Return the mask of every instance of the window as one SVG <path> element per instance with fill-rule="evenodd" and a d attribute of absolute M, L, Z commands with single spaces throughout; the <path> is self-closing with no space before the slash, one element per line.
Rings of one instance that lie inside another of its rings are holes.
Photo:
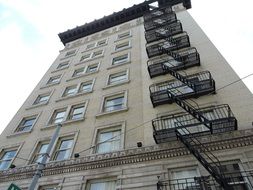
<path fill-rule="evenodd" d="M 118 65 L 123 64 L 129 61 L 129 54 L 125 54 L 117 57 L 114 57 L 112 60 L 112 65 Z"/>
<path fill-rule="evenodd" d="M 65 160 L 70 158 L 71 154 L 71 152 L 73 144 L 73 138 L 68 138 L 64 139 L 60 139 L 58 145 L 55 150 L 53 159 L 57 161 Z"/>
<path fill-rule="evenodd" d="M 4 150 L 0 156 L 0 171 L 5 170 L 9 168 L 16 154 L 17 150 L 6 150 L 6 151 Z"/>
<path fill-rule="evenodd" d="M 97 142 L 96 151 L 98 153 L 102 153 L 114 151 L 119 150 L 121 146 L 121 130 L 119 127 L 121 127 L 122 126 L 116 127 L 113 129 L 102 130 L 98 132 L 97 138 Z"/>
<path fill-rule="evenodd" d="M 84 74 L 85 70 L 85 67 L 81 67 L 83 68 L 76 69 L 73 74 L 73 77 L 76 77 L 81 75 Z"/>
<path fill-rule="evenodd" d="M 129 37 L 130 37 L 131 34 L 129 30 L 128 32 L 122 33 L 118 35 L 118 40 L 123 39 Z"/>
<path fill-rule="evenodd" d="M 33 117 L 24 118 L 21 122 L 17 128 L 15 132 L 23 132 L 30 131 L 32 128 L 36 120 L 36 116 L 31 116 Z"/>
<path fill-rule="evenodd" d="M 76 94 L 77 92 L 77 85 L 72 85 L 74 86 L 70 86 L 66 88 L 63 94 L 63 96 L 71 96 Z"/>
<path fill-rule="evenodd" d="M 92 89 L 93 85 L 93 81 L 91 81 L 87 82 L 81 83 L 79 90 L 79 92 L 90 92 Z"/>
<path fill-rule="evenodd" d="M 69 66 L 69 61 L 64 62 L 60 63 L 57 67 L 57 69 L 61 69 L 66 68 Z"/>
<path fill-rule="evenodd" d="M 106 44 L 107 42 L 107 40 L 105 39 L 97 42 L 97 46 L 102 46 Z"/>
<path fill-rule="evenodd" d="M 46 185 L 48 186 L 43 186 L 39 187 L 39 190 L 57 190 L 58 188 L 58 186 L 56 185 Z"/>
<path fill-rule="evenodd" d="M 120 72 L 118 73 L 112 74 L 109 76 L 108 85 L 110 85 L 124 82 L 125 81 L 128 79 L 127 71 L 122 71 L 124 72 Z"/>
<path fill-rule="evenodd" d="M 120 95 L 110 97 L 106 97 L 104 101 L 103 110 L 103 112 L 109 112 L 123 109 L 125 106 L 125 96 L 124 94 L 120 94 Z"/>
<path fill-rule="evenodd" d="M 87 50 L 91 49 L 95 47 L 95 43 L 90 43 L 92 44 L 88 44 L 86 48 L 86 50 Z"/>
<path fill-rule="evenodd" d="M 56 84 L 60 82 L 61 76 L 62 75 L 58 75 L 56 76 L 50 77 L 50 78 L 47 83 L 48 84 Z"/>
<path fill-rule="evenodd" d="M 55 110 L 52 117 L 50 121 L 51 124 L 55 124 L 63 122 L 65 118 L 66 111 L 67 109 L 65 108 L 63 109 Z"/>
<path fill-rule="evenodd" d="M 115 47 L 115 51 L 117 51 L 125 49 L 128 47 L 130 47 L 130 42 L 129 41 L 119 44 L 118 43 Z"/>
<path fill-rule="evenodd" d="M 36 99 L 34 103 L 34 105 L 41 104 L 46 104 L 48 101 L 50 97 L 50 94 L 41 94 L 43 95 L 39 95 Z"/>
<path fill-rule="evenodd" d="M 104 181 L 98 181 L 90 182 L 88 185 L 88 186 L 87 190 L 116 190 L 116 180 L 106 181 L 102 180 Z"/>
<path fill-rule="evenodd" d="M 103 50 L 98 50 L 100 51 L 93 52 L 92 57 L 93 58 L 98 57 L 103 55 Z"/>
<path fill-rule="evenodd" d="M 33 158 L 32 159 L 32 164 L 38 163 L 42 161 L 43 155 L 45 154 L 48 147 L 49 143 L 45 143 L 46 142 L 42 143 L 39 143 L 36 151 L 34 154 Z"/>
<path fill-rule="evenodd" d="M 194 186 L 199 187 L 199 184 L 195 184 L 198 182 L 196 180 L 195 182 L 195 177 L 199 176 L 197 169 L 187 169 L 189 170 L 173 171 L 171 172 L 171 176 L 172 178 L 171 185 L 172 183 L 175 190 L 182 189 L 188 189 L 188 188 L 192 189 L 193 188 L 194 190 Z"/>
<path fill-rule="evenodd" d="M 98 69 L 98 65 L 100 64 L 96 63 L 98 64 L 89 65 L 87 68 L 86 73 L 92 73 L 97 71 Z"/>
<path fill-rule="evenodd" d="M 91 53 L 83 55 L 82 54 L 80 61 L 80 62 L 83 61 L 90 59 L 91 55 Z"/>
<path fill-rule="evenodd" d="M 78 105 L 72 106 L 71 111 L 70 109 L 69 119 L 73 120 L 80 119 L 84 117 L 85 108 L 85 104 L 80 104 L 82 105 Z"/>
<path fill-rule="evenodd" d="M 75 54 L 76 52 L 76 50 L 74 50 L 66 52 L 65 57 L 67 57 Z"/>

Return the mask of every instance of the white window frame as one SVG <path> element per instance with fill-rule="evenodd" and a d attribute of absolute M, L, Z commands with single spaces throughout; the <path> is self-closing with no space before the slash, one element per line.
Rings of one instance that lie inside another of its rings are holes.
<path fill-rule="evenodd" d="M 118 121 L 120 122 L 112 123 L 108 124 L 99 126 L 96 127 L 95 130 L 93 137 L 92 144 L 94 148 L 93 149 L 92 148 L 90 153 L 93 154 L 102 154 L 95 151 L 97 151 L 97 147 L 98 135 L 99 135 L 102 130 L 102 132 L 105 131 L 115 130 L 119 129 L 120 131 L 120 146 L 119 150 L 115 150 L 115 151 L 119 151 L 124 149 L 125 147 L 125 139 L 126 125 L 126 121 Z"/>
<path fill-rule="evenodd" d="M 130 52 L 124 54 L 118 55 L 112 58 L 111 65 L 108 69 L 123 65 L 129 63 L 130 63 Z M 124 58 L 125 61 L 120 61 L 120 62 L 115 64 L 115 60 L 120 58 L 123 57 L 124 57 L 127 56 L 125 60 Z"/>
<path fill-rule="evenodd" d="M 122 51 L 131 47 L 131 41 L 129 40 L 130 41 L 126 41 L 116 44 L 115 46 L 115 50 L 114 48 L 115 52 Z M 120 46 L 122 47 L 119 47 Z"/>
<path fill-rule="evenodd" d="M 87 61 L 91 59 L 92 53 L 86 53 L 82 55 L 81 56 L 79 62 L 81 63 Z M 82 57 L 85 57 L 83 56 L 88 56 L 86 58 L 82 59 Z"/>
<path fill-rule="evenodd" d="M 32 105 L 35 106 L 40 105 L 44 105 L 48 103 L 51 97 L 52 93 L 53 92 L 49 92 L 47 93 L 39 94 L 34 101 Z M 48 96 L 48 100 L 47 101 L 43 101 L 43 102 L 38 101 L 40 97 L 45 97 Z"/>
<path fill-rule="evenodd" d="M 103 96 L 102 101 L 102 103 L 100 109 L 100 114 L 96 115 L 99 116 L 105 114 L 119 112 L 125 110 L 126 110 L 129 108 L 127 107 L 128 103 L 128 91 L 120 91 L 122 92 L 118 92 L 111 94 L 110 94 Z M 106 102 L 106 100 L 115 98 L 123 96 L 124 98 L 124 100 L 122 108 L 120 109 L 108 111 L 104 111 L 104 106 Z"/>
<path fill-rule="evenodd" d="M 101 47 L 107 45 L 108 39 L 107 38 L 105 39 L 100 40 L 96 43 L 96 47 Z M 105 42 L 101 45 L 102 44 L 98 44 L 102 42 Z"/>
<path fill-rule="evenodd" d="M 116 190 L 117 184 L 117 178 L 115 177 L 113 178 L 106 178 L 94 179 L 90 179 L 88 180 L 84 189 L 85 190 L 92 190 L 91 187 L 92 184 L 103 183 L 111 182 L 115 182 L 115 190 Z M 101 190 L 103 190 L 102 188 Z"/>
<path fill-rule="evenodd" d="M 61 74 L 59 75 L 51 76 L 48 80 L 46 84 L 46 86 L 48 86 L 55 85 L 60 83 L 63 75 Z M 49 81 L 53 78 L 59 78 L 59 80 L 58 81 L 53 83 Z"/>
<path fill-rule="evenodd" d="M 76 55 L 77 49 L 74 50 L 70 50 L 66 52 L 66 53 L 64 54 L 64 58 L 70 57 Z M 73 52 L 73 53 L 72 53 Z M 70 54 L 69 53 L 70 53 Z M 69 55 L 68 55 L 69 54 Z"/>
<path fill-rule="evenodd" d="M 93 59 L 101 57 L 104 55 L 104 50 L 103 49 L 99 49 L 101 50 L 94 51 L 91 56 L 91 59 Z M 101 52 L 101 53 L 100 54 L 100 52 Z M 98 53 L 99 53 L 99 54 L 98 55 Z M 97 55 L 96 56 L 96 54 L 97 54 Z"/>
<path fill-rule="evenodd" d="M 117 41 L 121 40 L 126 39 L 132 36 L 132 33 L 130 29 L 129 31 L 123 32 L 117 35 L 117 37 L 116 41 Z"/>
<path fill-rule="evenodd" d="M 39 117 L 39 114 L 35 114 L 37 115 L 26 116 L 24 117 L 20 120 L 18 125 L 15 129 L 13 133 L 18 134 L 23 133 L 27 133 L 31 132 L 37 121 Z M 24 121 L 29 119 L 32 118 L 30 119 L 34 118 L 35 118 L 35 119 L 29 130 L 25 131 L 18 131 L 18 129 L 19 129 L 21 125 L 24 125 L 21 123 L 24 123 Z"/>
<path fill-rule="evenodd" d="M 87 109 L 87 108 L 89 101 L 87 100 L 73 104 L 69 105 L 70 106 L 54 109 L 50 115 L 49 119 L 47 123 L 48 123 L 46 128 L 50 127 L 51 126 L 55 126 L 60 123 L 63 124 L 71 123 L 72 122 L 77 121 L 84 120 Z M 84 110 L 83 117 L 78 119 L 69 119 L 69 117 L 73 108 L 79 105 L 83 105 L 82 104 L 84 105 Z M 61 122 L 57 123 L 51 122 L 55 120 L 55 118 L 54 118 L 56 114 L 56 112 L 61 111 L 61 110 L 65 110 L 65 114 Z"/>
<path fill-rule="evenodd" d="M 0 163 L 1 161 L 5 161 L 7 160 L 3 160 L 3 155 L 4 157 L 5 153 L 12 151 L 16 151 L 14 157 L 13 155 L 12 159 L 8 159 L 10 162 L 7 168 L 3 170 L 0 170 L 1 171 L 3 171 L 8 170 L 11 165 L 15 159 L 18 153 L 20 147 L 15 146 L 17 147 L 12 147 L 0 149 Z"/>
<path fill-rule="evenodd" d="M 68 60 L 69 61 L 64 61 L 59 63 L 57 66 L 56 71 L 65 69 L 69 67 L 70 61 Z M 64 66 L 62 66 L 60 65 L 64 64 Z"/>
<path fill-rule="evenodd" d="M 108 75 L 106 85 L 106 87 L 115 86 L 123 84 L 129 82 L 129 69 L 125 69 L 123 70 L 119 70 L 118 72 L 114 72 Z M 119 75 L 124 72 L 125 72 L 126 74 L 126 80 L 119 82 L 114 83 L 110 83 L 110 80 L 113 75 Z"/>
<path fill-rule="evenodd" d="M 96 47 L 96 43 L 95 42 L 87 44 L 86 49 L 86 50 L 90 50 L 95 48 Z"/>

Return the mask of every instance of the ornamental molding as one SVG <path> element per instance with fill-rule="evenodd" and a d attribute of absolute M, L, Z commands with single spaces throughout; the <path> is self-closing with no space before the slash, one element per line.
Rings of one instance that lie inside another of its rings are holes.
<path fill-rule="evenodd" d="M 183 144 L 177 141 L 173 141 L 173 142 L 156 145 L 145 147 L 130 149 L 114 152 L 102 154 L 98 154 L 64 161 L 56 162 L 51 162 L 47 164 L 45 169 L 43 172 L 43 176 L 47 176 L 81 171 L 109 167 L 118 166 L 127 164 L 142 163 L 142 162 L 155 161 L 168 158 L 180 156 L 189 155 L 190 153 L 184 146 Z M 242 147 L 253 145 L 253 129 L 247 130 L 235 131 L 227 133 L 209 136 L 198 138 L 205 146 L 210 151 L 217 151 Z M 28 165 L 28 166 L 11 169 L 4 171 L 0 172 L 0 181 L 3 182 L 19 180 L 30 178 L 32 177 L 36 169 L 36 165 Z"/>

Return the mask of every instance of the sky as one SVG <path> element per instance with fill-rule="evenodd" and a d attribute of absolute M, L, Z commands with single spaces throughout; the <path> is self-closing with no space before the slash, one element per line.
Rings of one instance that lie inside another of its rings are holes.
<path fill-rule="evenodd" d="M 64 48 L 57 35 L 59 33 L 75 27 L 121 10 L 122 9 L 143 2 L 143 0 L 99 0 L 95 1 L 79 0 L 0 0 L 0 53 L 1 57 L 0 82 L 1 91 L 0 96 L 0 134 L 21 106 L 58 55 L 60 50 Z M 240 3 L 235 0 L 192 0 L 192 7 L 189 11 L 193 17 L 236 72 L 241 78 L 253 73 L 253 65 L 251 56 L 253 53 L 253 27 L 252 23 L 253 13 L 252 9 L 253 5 L 253 0 L 241 0 Z M 243 80 L 250 90 L 253 92 L 253 75 Z"/>

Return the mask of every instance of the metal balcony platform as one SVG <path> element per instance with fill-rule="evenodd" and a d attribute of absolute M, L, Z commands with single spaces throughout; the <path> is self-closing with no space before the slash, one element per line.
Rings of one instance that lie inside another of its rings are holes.
<path fill-rule="evenodd" d="M 148 67 L 148 71 L 151 78 L 155 77 L 169 73 L 168 68 L 167 70 L 168 67 L 176 71 L 189 68 L 195 66 L 199 66 L 200 64 L 200 57 L 196 49 L 196 48 L 191 47 L 189 48 L 185 48 L 178 51 L 174 51 L 173 54 L 171 53 L 174 57 L 168 55 L 162 56 L 152 60 L 149 60 L 147 63 Z"/>
<path fill-rule="evenodd" d="M 149 43 L 146 47 L 147 54 L 149 58 L 150 58 L 161 55 L 166 53 L 173 56 L 172 52 L 176 50 L 181 50 L 179 49 L 185 48 L 190 46 L 190 42 L 189 37 L 186 32 L 185 32 L 178 34 L 162 40 L 158 41 L 155 43 L 150 45 Z"/>
<path fill-rule="evenodd" d="M 146 32 L 150 30 L 152 30 L 159 27 L 165 26 L 177 21 L 177 17 L 175 13 L 173 12 L 169 12 L 171 13 L 168 13 L 161 15 L 158 17 L 152 19 L 146 22 L 144 22 L 144 28 Z"/>
<path fill-rule="evenodd" d="M 148 43 L 149 43 L 169 37 L 183 32 L 183 30 L 182 25 L 180 21 L 176 21 L 168 25 L 153 29 L 154 30 L 149 30 L 149 31 L 145 33 L 145 38 L 147 42 Z"/>
<path fill-rule="evenodd" d="M 149 21 L 160 17 L 160 16 L 173 13 L 172 8 L 170 7 L 165 7 L 161 8 L 155 8 L 151 10 L 149 11 L 151 12 L 149 12 L 143 16 L 144 20 L 144 22 L 148 22 Z"/>
<path fill-rule="evenodd" d="M 152 84 L 149 89 L 150 89 L 150 95 L 151 101 L 154 107 L 165 104 L 172 103 L 175 101 L 169 96 L 171 95 L 167 92 L 170 91 L 174 95 L 182 100 L 190 98 L 196 98 L 200 96 L 215 92 L 215 81 L 213 80 L 211 75 L 209 71 L 206 71 L 198 73 L 191 75 L 185 76 L 185 77 L 189 84 L 190 82 L 192 86 L 189 86 L 180 81 L 176 80 L 171 80 L 155 84 Z"/>
<path fill-rule="evenodd" d="M 196 111 L 204 116 L 208 121 L 212 129 L 208 129 L 204 124 L 200 122 L 189 113 L 185 112 L 171 114 L 162 116 L 152 120 L 153 131 L 153 135 L 154 139 L 157 144 L 172 141 L 177 140 L 176 129 L 184 128 L 188 130 L 191 134 L 193 136 L 197 137 L 201 136 L 210 135 L 211 133 L 216 134 L 237 130 L 237 121 L 232 112 L 229 106 L 225 104 L 220 105 L 212 106 L 196 109 Z"/>

